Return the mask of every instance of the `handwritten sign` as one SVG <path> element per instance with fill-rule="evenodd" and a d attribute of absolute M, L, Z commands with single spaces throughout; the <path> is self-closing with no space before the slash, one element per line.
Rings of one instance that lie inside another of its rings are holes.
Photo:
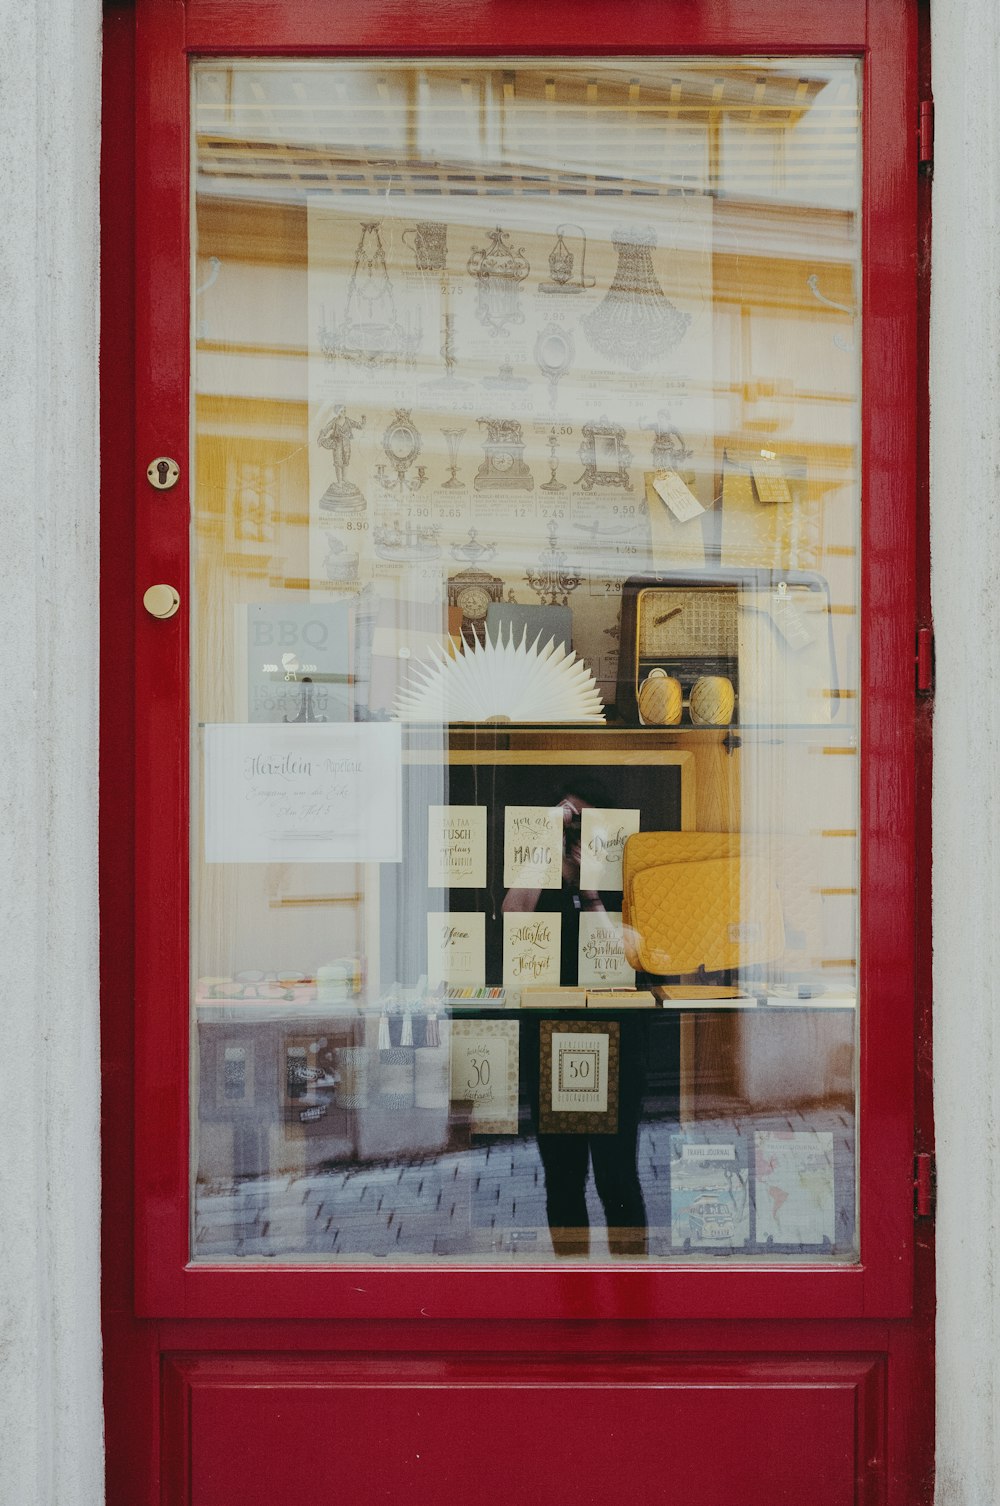
<path fill-rule="evenodd" d="M 428 885 L 433 888 L 484 888 L 486 884 L 486 862 L 487 848 L 486 807 L 475 805 L 429 805 L 428 810 Z"/>
<path fill-rule="evenodd" d="M 530 889 L 557 889 L 561 888 L 564 820 L 562 806 L 552 807 L 509 805 L 505 809 L 503 882 L 506 887 Z"/>
<path fill-rule="evenodd" d="M 641 812 L 637 809 L 624 809 L 585 807 L 582 812 L 581 843 L 581 867 L 580 886 L 583 891 L 622 890 L 622 858 L 626 838 L 639 830 Z"/>
<path fill-rule="evenodd" d="M 559 982 L 560 969 L 561 916 L 557 914 L 526 912 L 505 912 L 503 916 L 503 984 L 514 998 L 519 998 L 520 989 L 525 986 Z"/>
<path fill-rule="evenodd" d="M 452 1020 L 451 1027 L 450 1087 L 452 1102 L 471 1105 L 471 1128 L 478 1133 L 497 1134 L 516 1133 L 518 1128 L 519 1026 L 517 1020 Z"/>
<path fill-rule="evenodd" d="M 427 914 L 428 960 L 427 969 L 429 982 L 433 987 L 443 982 L 452 985 L 482 985 L 485 980 L 485 914 L 476 912 L 434 911 Z"/>
<path fill-rule="evenodd" d="M 398 725 L 344 723 L 331 725 L 208 724 L 204 729 L 204 809 L 206 862 L 397 862 L 401 860 L 401 737 Z"/>
<path fill-rule="evenodd" d="M 625 959 L 621 912 L 582 911 L 580 917 L 578 975 L 580 985 L 597 985 L 605 987 L 632 987 L 635 983 L 635 972 Z"/>

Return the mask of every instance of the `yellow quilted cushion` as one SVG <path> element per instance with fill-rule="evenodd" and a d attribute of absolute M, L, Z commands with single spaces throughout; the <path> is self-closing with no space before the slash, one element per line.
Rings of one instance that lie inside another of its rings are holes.
<path fill-rule="evenodd" d="M 631 966 L 654 975 L 685 975 L 703 967 L 709 972 L 758 965 L 780 956 L 785 946 L 781 902 L 769 862 L 754 854 L 752 843 L 742 843 L 738 833 L 639 833 L 626 841 L 623 874 L 623 915 L 626 953 Z"/>

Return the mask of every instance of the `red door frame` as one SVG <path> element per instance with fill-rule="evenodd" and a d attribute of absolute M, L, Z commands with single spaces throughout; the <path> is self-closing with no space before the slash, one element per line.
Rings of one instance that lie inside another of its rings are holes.
<path fill-rule="evenodd" d="M 916 156 L 918 6 L 910 0 L 761 1 L 751 16 L 738 0 L 639 1 L 626 9 L 588 1 L 542 12 L 527 1 L 440 0 L 416 13 L 408 0 L 359 0 L 335 13 L 327 1 L 136 0 L 136 8 L 108 0 L 106 16 L 102 438 L 104 509 L 102 893 L 105 1019 L 105 1314 L 109 1399 L 109 1500 L 147 1501 L 137 1482 L 158 1478 L 153 1420 L 163 1350 L 436 1349 L 444 1340 L 459 1350 L 485 1343 L 509 1350 L 533 1349 L 543 1329 L 558 1349 L 723 1351 L 735 1347 L 731 1319 L 741 1319 L 738 1346 L 799 1352 L 879 1353 L 894 1356 L 897 1418 L 890 1458 L 891 1501 L 922 1500 L 928 1469 L 930 1398 L 915 1382 L 929 1351 L 931 1239 L 915 1239 L 911 1203 L 916 1083 L 924 1149 L 931 1137 L 926 1056 L 912 1052 L 916 999 L 927 1026 L 929 817 L 914 806 L 930 775 L 927 710 L 913 707 L 913 634 L 919 609 L 927 620 L 926 457 L 917 421 L 924 414 L 924 315 L 918 312 L 918 174 Z M 147 583 L 188 580 L 186 474 L 165 505 L 150 494 L 143 473 L 152 454 L 188 455 L 187 61 L 193 53 L 452 54 L 455 35 L 481 53 L 856 53 L 865 56 L 864 421 L 863 597 L 869 605 L 863 639 L 862 1067 L 861 1196 L 862 1263 L 853 1269 L 425 1271 L 285 1267 L 196 1269 L 187 1266 L 188 1064 L 186 862 L 187 616 L 153 623 L 140 607 Z M 121 1426 L 126 1394 L 149 1426 Z M 800 1319 L 779 1332 L 760 1318 Z M 674 1320 L 633 1326 L 632 1318 Z"/>

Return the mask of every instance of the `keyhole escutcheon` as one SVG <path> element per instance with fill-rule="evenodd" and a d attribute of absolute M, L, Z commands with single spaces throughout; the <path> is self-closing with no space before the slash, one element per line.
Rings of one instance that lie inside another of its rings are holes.
<path fill-rule="evenodd" d="M 165 491 L 171 489 L 178 481 L 180 473 L 180 468 L 177 462 L 169 457 L 157 457 L 148 464 L 146 474 L 150 483 L 156 490 Z"/>

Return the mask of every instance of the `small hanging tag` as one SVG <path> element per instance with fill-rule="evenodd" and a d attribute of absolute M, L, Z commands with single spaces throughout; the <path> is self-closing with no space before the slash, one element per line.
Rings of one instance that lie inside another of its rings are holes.
<path fill-rule="evenodd" d="M 649 477 L 653 489 L 657 495 L 680 522 L 690 521 L 705 512 L 704 507 L 675 470 L 663 469 L 652 473 Z"/>
<path fill-rule="evenodd" d="M 758 499 L 762 503 L 786 503 L 792 500 L 787 480 L 780 460 L 774 452 L 767 450 L 762 450 L 751 457 L 751 469 Z"/>
<path fill-rule="evenodd" d="M 788 591 L 785 583 L 781 581 L 770 598 L 771 617 L 776 626 L 792 650 L 798 651 L 815 642 L 815 635 L 809 623 Z"/>

